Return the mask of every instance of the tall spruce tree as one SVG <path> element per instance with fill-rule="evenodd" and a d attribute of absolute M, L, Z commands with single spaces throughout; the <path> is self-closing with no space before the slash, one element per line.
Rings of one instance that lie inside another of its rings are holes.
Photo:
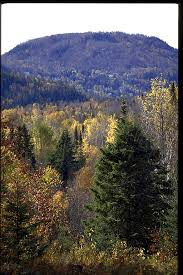
<path fill-rule="evenodd" d="M 129 246 L 138 247 L 144 247 L 147 251 L 153 242 L 152 234 L 161 230 L 162 225 L 166 225 L 166 218 L 170 208 L 169 199 L 173 193 L 171 181 L 167 179 L 167 172 L 160 162 L 160 152 L 150 142 L 136 125 L 127 118 L 127 112 L 124 100 L 122 103 L 122 114 L 119 119 L 114 142 L 113 144 L 108 144 L 105 148 L 101 150 L 101 156 L 96 167 L 95 178 L 95 184 L 92 189 L 93 193 L 93 200 L 88 207 L 96 216 L 87 223 L 86 230 L 92 236 L 92 240 L 95 241 L 99 248 L 105 249 L 110 248 L 115 239 L 126 240 Z"/>
<path fill-rule="evenodd" d="M 79 141 L 78 131 L 77 126 L 75 126 L 74 133 L 74 144 L 76 148 L 78 147 Z"/>
<path fill-rule="evenodd" d="M 49 163 L 50 164 L 59 172 L 62 182 L 63 180 L 63 185 L 61 186 L 65 187 L 67 186 L 68 178 L 69 180 L 72 176 L 72 175 L 76 168 L 76 161 L 74 153 L 74 147 L 72 143 L 71 138 L 67 129 L 65 129 L 62 134 L 60 139 L 56 147 L 56 150 L 50 158 Z"/>
<path fill-rule="evenodd" d="M 1 251 L 0 255 L 2 268 L 6 270 L 6 268 L 10 270 L 12 269 L 17 272 L 28 263 L 41 253 L 43 252 L 44 248 L 41 244 L 41 238 L 36 234 L 37 224 L 32 221 L 33 213 L 29 205 L 25 200 L 25 195 L 24 190 L 20 187 L 18 182 L 15 181 L 16 190 L 10 192 L 6 188 L 3 193 L 2 213 L 1 220 Z"/>
<path fill-rule="evenodd" d="M 74 133 L 74 148 L 76 159 L 76 170 L 78 170 L 84 166 L 86 160 L 85 157 L 83 150 L 83 145 L 82 134 L 80 130 L 79 133 L 76 125 Z"/>
<path fill-rule="evenodd" d="M 79 145 L 81 146 L 83 142 L 82 132 L 80 130 L 79 139 Z"/>
<path fill-rule="evenodd" d="M 23 126 L 19 126 L 15 129 L 13 131 L 11 134 L 11 137 L 14 144 L 14 147 L 13 145 L 16 154 L 24 159 L 29 163 L 31 168 L 35 168 L 36 163 L 35 156 L 33 150 L 33 145 L 31 141 L 31 138 L 28 131 L 24 123 Z"/>

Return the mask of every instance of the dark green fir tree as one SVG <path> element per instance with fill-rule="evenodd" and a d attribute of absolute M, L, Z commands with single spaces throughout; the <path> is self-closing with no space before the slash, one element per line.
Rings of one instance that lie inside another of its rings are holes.
<path fill-rule="evenodd" d="M 16 154 L 21 157 L 29 163 L 31 168 L 35 168 L 36 162 L 34 153 L 33 148 L 34 148 L 32 142 L 31 143 L 31 138 L 29 134 L 28 130 L 24 124 L 23 126 L 19 126 L 15 129 L 13 131 L 11 134 L 11 137 L 13 142 L 13 146 Z"/>
<path fill-rule="evenodd" d="M 117 239 L 122 240 L 126 240 L 128 245 L 134 247 L 142 247 L 148 250 L 153 243 L 153 234 L 159 233 L 161 229 L 167 222 L 167 216 L 170 206 L 169 202 L 173 192 L 171 181 L 167 179 L 167 172 L 161 164 L 159 152 L 143 134 L 139 128 L 133 122 L 128 119 L 125 101 L 122 101 L 122 112 L 118 122 L 114 143 L 108 144 L 105 148 L 101 150 L 101 155 L 96 167 L 95 178 L 95 183 L 92 189 L 93 195 L 93 200 L 88 207 L 93 212 L 94 216 L 86 225 L 86 233 L 90 233 L 92 240 L 96 242 L 98 248 L 105 249 L 110 248 Z"/>
<path fill-rule="evenodd" d="M 81 169 L 84 165 L 86 160 L 85 157 L 83 150 L 83 145 L 82 134 L 80 130 L 79 133 L 76 125 L 74 133 L 74 147 L 76 159 L 76 170 L 77 170 Z"/>
<path fill-rule="evenodd" d="M 52 156 L 50 157 L 49 164 L 53 166 L 59 173 L 62 181 L 63 181 L 63 187 L 67 187 L 68 180 L 72 178 L 73 173 L 76 169 L 76 161 L 75 156 L 74 147 L 72 143 L 71 138 L 67 129 L 65 129 L 62 134 L 58 143 L 56 147 L 56 149 Z"/>
<path fill-rule="evenodd" d="M 79 139 L 79 145 L 82 146 L 83 141 L 82 132 L 80 130 Z"/>
<path fill-rule="evenodd" d="M 7 191 L 9 190 L 4 190 L 3 197 L 1 223 L 1 251 L 0 255 L 1 263 L 3 270 L 12 270 L 18 272 L 27 264 L 31 262 L 34 258 L 41 254 L 45 250 L 41 242 L 41 238 L 37 236 L 36 230 L 38 224 L 32 221 L 33 213 L 32 209 L 28 204 L 25 199 L 25 194 L 23 189 L 21 189 L 17 181 L 16 184 L 16 189 L 12 192 Z"/>
<path fill-rule="evenodd" d="M 86 159 L 85 155 L 83 151 L 83 147 L 82 144 L 78 146 L 76 157 L 77 157 L 77 170 L 81 169 L 85 164 L 86 163 Z"/>
<path fill-rule="evenodd" d="M 74 133 L 74 142 L 75 148 L 77 148 L 79 144 L 79 138 L 77 126 L 75 126 Z"/>

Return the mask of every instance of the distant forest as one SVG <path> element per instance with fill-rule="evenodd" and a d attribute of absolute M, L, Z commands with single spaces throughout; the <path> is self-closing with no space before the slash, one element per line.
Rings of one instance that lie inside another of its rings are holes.
<path fill-rule="evenodd" d="M 47 103 L 52 103 L 61 101 L 67 103 L 73 101 L 83 101 L 88 98 L 85 94 L 77 90 L 74 85 L 64 84 L 63 80 L 57 81 L 51 80 L 47 80 L 43 78 L 30 76 L 26 76 L 20 73 L 15 73 L 8 69 L 3 67 L 2 72 L 2 83 L 1 81 L 2 89 L 1 97 L 2 103 L 2 108 L 12 108 L 16 106 L 25 106 L 29 104 L 38 103 L 42 104 Z"/>
<path fill-rule="evenodd" d="M 2 56 L 2 64 L 13 70 L 36 76 L 46 77 L 55 80 L 63 80 L 75 85 L 78 90 L 87 92 L 87 94 L 102 95 L 106 95 L 113 97 L 129 94 L 130 95 L 137 95 L 150 89 L 150 80 L 161 75 L 169 81 L 178 81 L 178 51 L 156 37 L 149 37 L 142 35 L 133 35 L 117 32 L 105 33 L 101 32 L 99 33 L 67 34 L 55 35 L 32 40 L 21 44 Z"/>

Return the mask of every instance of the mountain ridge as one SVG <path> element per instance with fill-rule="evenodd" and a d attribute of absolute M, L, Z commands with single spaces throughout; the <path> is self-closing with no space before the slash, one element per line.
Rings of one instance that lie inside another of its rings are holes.
<path fill-rule="evenodd" d="M 144 38 L 149 38 L 158 40 L 162 42 L 168 46 L 169 47 L 175 50 L 179 50 L 178 49 L 170 45 L 166 41 L 159 38 L 155 36 L 150 36 L 139 33 L 129 33 L 117 31 L 113 32 L 93 32 L 89 31 L 87 32 L 82 32 L 64 33 L 60 33 L 49 35 L 43 36 L 36 38 L 29 39 L 16 45 L 16 46 L 8 51 L 3 53 L 2 55 L 4 55 L 8 53 L 14 49 L 24 44 L 31 42 L 35 40 L 40 40 L 46 38 L 50 38 L 56 36 L 72 35 L 92 34 L 99 33 L 109 33 L 113 34 L 117 33 L 126 34 L 132 36 L 136 36 Z"/>
<path fill-rule="evenodd" d="M 90 93 L 94 91 L 114 96 L 118 96 L 126 93 L 134 95 L 149 90 L 150 80 L 162 74 L 168 81 L 177 81 L 178 75 L 178 50 L 168 45 L 167 43 L 156 37 L 139 34 L 129 34 L 122 32 L 86 32 L 84 33 L 69 33 L 47 36 L 29 40 L 18 45 L 7 53 L 2 56 L 2 64 L 13 70 L 28 74 L 54 79 L 60 79 L 73 82 L 80 88 Z"/>

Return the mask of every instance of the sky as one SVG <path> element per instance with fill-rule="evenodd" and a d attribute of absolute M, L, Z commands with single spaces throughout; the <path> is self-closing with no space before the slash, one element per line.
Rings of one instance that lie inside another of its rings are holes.
<path fill-rule="evenodd" d="M 149 36 L 155 36 L 166 42 L 171 46 L 178 49 L 178 4 L 106 4 L 97 4 L 81 3 L 83 4 L 45 3 L 41 4 L 35 3 L 18 3 L 14 4 L 8 3 L 1 6 L 1 54 L 7 52 L 19 44 L 28 40 L 45 36 L 64 33 L 86 32 L 90 31 L 94 32 L 101 31 L 119 31 L 131 34 L 143 34 Z"/>

